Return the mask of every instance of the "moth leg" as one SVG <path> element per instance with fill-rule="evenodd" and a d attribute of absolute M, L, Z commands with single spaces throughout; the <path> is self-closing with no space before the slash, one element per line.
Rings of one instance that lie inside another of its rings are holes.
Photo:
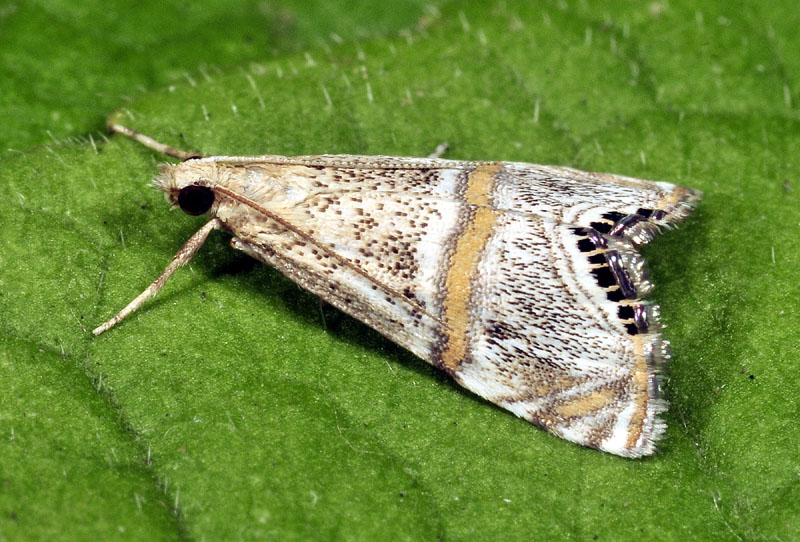
<path fill-rule="evenodd" d="M 450 145 L 446 142 L 443 142 L 437 146 L 433 152 L 426 158 L 433 159 L 439 159 L 446 152 Z"/>
<path fill-rule="evenodd" d="M 235 249 L 241 251 L 250 256 L 257 259 L 256 254 L 251 244 L 237 237 L 232 237 L 230 240 L 230 246 Z"/>
<path fill-rule="evenodd" d="M 318 302 L 319 313 L 323 327 L 324 330 L 327 330 L 327 324 L 324 312 L 325 301 L 320 297 L 318 298 L 319 304 Z"/>
<path fill-rule="evenodd" d="M 217 218 L 213 218 L 199 230 L 188 239 L 175 255 L 172 261 L 155 281 L 116 315 L 92 331 L 93 335 L 98 335 L 111 328 L 137 309 L 149 299 L 157 294 L 176 270 L 190 261 L 205 242 L 210 232 L 221 227 L 221 221 Z"/>
<path fill-rule="evenodd" d="M 135 130 L 129 128 L 116 122 L 116 115 L 110 118 L 107 122 L 107 127 L 111 133 L 119 133 L 127 136 L 138 142 L 146 147 L 156 151 L 179 159 L 183 161 L 194 158 L 201 158 L 202 156 L 195 152 L 181 150 L 159 142 Z"/>

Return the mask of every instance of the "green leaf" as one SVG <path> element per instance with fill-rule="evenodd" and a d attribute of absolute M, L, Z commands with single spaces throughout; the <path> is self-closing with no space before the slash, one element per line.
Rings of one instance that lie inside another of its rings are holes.
<path fill-rule="evenodd" d="M 537 539 L 792 540 L 800 535 L 797 373 L 799 314 L 797 306 L 800 167 L 796 77 L 800 44 L 787 15 L 752 6 L 639 3 L 609 7 L 452 2 L 414 32 L 287 56 L 208 77 L 208 81 L 144 95 L 127 105 L 127 124 L 168 143 L 207 154 L 338 153 L 425 155 L 444 139 L 451 144 L 448 157 L 554 163 L 673 182 L 705 191 L 700 209 L 681 229 L 664 235 L 645 250 L 674 358 L 668 370 L 669 428 L 660 453 L 643 461 L 621 459 L 559 440 L 469 394 L 427 365 L 364 326 L 318 302 L 276 272 L 228 248 L 224 234 L 216 235 L 158 296 L 117 328 L 96 339 L 87 332 L 122 307 L 155 277 L 202 220 L 170 212 L 161 195 L 146 185 L 161 157 L 118 135 L 108 143 L 55 145 L 4 162 L 0 267 L 4 390 L 0 411 L 0 535 L 9 537 L 250 539 Z"/>
<path fill-rule="evenodd" d="M 422 0 L 394 0 L 389 8 L 368 0 L 333 2 L 322 0 L 261 0 L 184 2 L 175 0 L 116 0 L 111 4 L 102 0 L 83 0 L 79 2 L 34 0 L 0 6 L 0 71 L 3 75 L 0 107 L 0 159 L 31 147 L 102 129 L 109 110 L 147 91 L 172 86 L 194 85 L 236 67 L 291 51 L 359 37 L 363 38 L 414 26 L 425 13 Z"/>

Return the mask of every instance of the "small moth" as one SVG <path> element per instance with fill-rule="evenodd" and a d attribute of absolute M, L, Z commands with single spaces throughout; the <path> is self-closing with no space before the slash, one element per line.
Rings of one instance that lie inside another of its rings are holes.
<path fill-rule="evenodd" d="M 444 371 L 469 390 L 556 435 L 585 446 L 628 457 L 651 455 L 666 426 L 659 416 L 667 407 L 659 392 L 657 373 L 668 358 L 668 344 L 658 334 L 658 308 L 642 299 L 651 289 L 638 248 L 689 214 L 701 193 L 666 183 L 558 167 L 509 162 L 484 162 L 354 155 L 285 156 L 202 156 L 169 147 L 111 120 L 108 127 L 155 150 L 183 160 L 176 164 L 162 164 L 154 182 L 172 205 L 191 215 L 208 215 L 211 219 L 183 245 L 163 273 L 122 311 L 93 331 L 97 335 L 109 329 L 157 293 L 178 268 L 191 260 L 213 229 L 231 233 L 231 246 L 275 268 L 306 289 Z"/>

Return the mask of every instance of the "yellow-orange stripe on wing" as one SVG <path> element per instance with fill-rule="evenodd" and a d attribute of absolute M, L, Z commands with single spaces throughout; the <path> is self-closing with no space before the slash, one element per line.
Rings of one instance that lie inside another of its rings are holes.
<path fill-rule="evenodd" d="M 464 196 L 466 203 L 476 206 L 468 222 L 464 227 L 456 243 L 455 249 L 451 258 L 445 285 L 444 319 L 449 331 L 447 342 L 440 355 L 440 362 L 447 370 L 454 371 L 466 356 L 468 345 L 467 333 L 470 325 L 469 303 L 472 290 L 471 283 L 474 273 L 499 216 L 497 212 L 489 207 L 491 193 L 494 187 L 496 175 L 501 168 L 502 164 L 484 164 L 476 167 L 469 175 Z"/>

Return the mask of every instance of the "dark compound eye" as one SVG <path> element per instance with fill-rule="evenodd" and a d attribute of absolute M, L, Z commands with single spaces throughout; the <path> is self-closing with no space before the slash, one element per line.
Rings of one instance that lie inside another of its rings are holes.
<path fill-rule="evenodd" d="M 204 186 L 189 185 L 181 189 L 178 196 L 178 204 L 183 211 L 188 214 L 194 216 L 200 215 L 205 213 L 210 209 L 214 202 L 214 193 L 212 189 Z"/>

